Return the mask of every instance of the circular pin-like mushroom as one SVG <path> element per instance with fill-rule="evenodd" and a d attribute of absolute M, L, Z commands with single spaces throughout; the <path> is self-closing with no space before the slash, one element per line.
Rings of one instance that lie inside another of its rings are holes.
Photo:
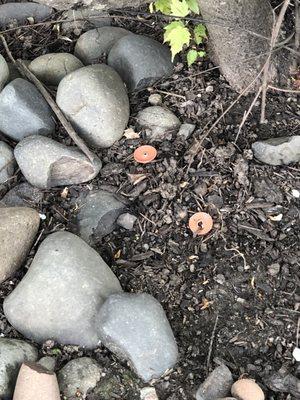
<path fill-rule="evenodd" d="M 192 231 L 194 235 L 205 235 L 211 231 L 213 227 L 213 221 L 212 217 L 208 214 L 203 212 L 199 212 L 195 214 L 189 219 L 189 227 L 191 231 Z"/>
<path fill-rule="evenodd" d="M 231 394 L 238 400 L 265 400 L 265 396 L 264 393 L 258 384 L 252 379 L 241 379 L 236 382 L 233 385 L 231 389 Z"/>
<path fill-rule="evenodd" d="M 134 153 L 134 158 L 136 162 L 145 164 L 148 163 L 152 162 L 156 157 L 157 155 L 157 150 L 152 146 L 148 145 L 144 145 L 137 148 Z"/>

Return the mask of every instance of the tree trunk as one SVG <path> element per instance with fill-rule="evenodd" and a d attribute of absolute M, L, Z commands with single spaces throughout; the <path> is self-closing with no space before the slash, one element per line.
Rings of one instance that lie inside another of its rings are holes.
<path fill-rule="evenodd" d="M 35 0 L 39 3 L 44 4 L 57 9 L 58 10 L 67 10 L 77 5 L 90 7 L 90 9 L 100 10 L 117 8 L 116 9 L 127 7 L 137 7 L 150 2 L 150 0 Z"/>
<path fill-rule="evenodd" d="M 212 23 L 206 23 L 209 35 L 208 43 L 212 51 L 212 57 L 216 65 L 219 65 L 222 73 L 232 87 L 240 93 L 255 79 L 262 68 L 268 56 L 268 52 L 270 49 L 270 40 L 266 40 L 258 36 L 251 33 L 252 32 L 267 38 L 271 38 L 273 26 L 273 12 L 269 0 L 198 0 L 202 16 L 206 20 Z M 284 53 L 273 55 L 270 71 L 270 80 L 280 82 L 288 80 L 290 61 Z M 252 90 L 256 89 L 261 82 L 259 78 L 255 86 L 253 85 Z"/>

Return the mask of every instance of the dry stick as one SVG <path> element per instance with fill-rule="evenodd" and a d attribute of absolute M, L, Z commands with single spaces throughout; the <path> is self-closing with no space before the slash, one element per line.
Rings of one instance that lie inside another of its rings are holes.
<path fill-rule="evenodd" d="M 296 94 L 300 94 L 300 90 L 296 90 L 281 88 L 271 85 L 268 85 L 268 88 L 276 91 L 287 93 Z"/>
<path fill-rule="evenodd" d="M 21 59 L 15 60 L 10 51 L 7 43 L 3 35 L 0 35 L 2 41 L 8 56 L 17 68 L 21 74 L 32 82 L 43 96 L 65 129 L 68 134 L 83 153 L 87 156 L 89 160 L 93 163 L 97 160 L 97 155 L 93 154 L 82 139 L 78 135 L 70 123 L 66 118 L 62 112 L 44 86 L 39 80 L 26 66 Z"/>
<path fill-rule="evenodd" d="M 209 351 L 208 353 L 207 362 L 206 367 L 207 365 L 207 370 L 209 370 L 211 356 L 212 352 L 213 344 L 215 336 L 217 326 L 219 317 L 219 313 L 217 313 L 217 314 L 213 329 L 210 341 Z"/>
<path fill-rule="evenodd" d="M 262 94 L 261 113 L 261 117 L 260 122 L 265 124 L 266 116 L 266 101 L 268 86 L 269 74 L 272 55 L 272 52 L 276 44 L 276 43 L 287 9 L 290 3 L 290 0 L 285 0 L 282 7 L 279 15 L 273 29 L 271 39 L 270 47 L 270 51 L 265 64 L 264 71 L 262 86 Z"/>
<path fill-rule="evenodd" d="M 295 50 L 298 51 L 300 47 L 300 2 L 299 0 L 295 0 Z M 295 59 L 295 61 L 294 66 L 296 72 L 299 64 L 299 60 Z"/>

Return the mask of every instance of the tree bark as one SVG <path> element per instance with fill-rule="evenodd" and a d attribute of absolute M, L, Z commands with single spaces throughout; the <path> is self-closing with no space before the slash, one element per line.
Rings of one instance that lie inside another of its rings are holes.
<path fill-rule="evenodd" d="M 212 51 L 212 57 L 216 65 L 219 65 L 222 73 L 233 89 L 242 92 L 257 76 L 265 64 L 270 48 L 270 40 L 272 33 L 274 20 L 273 13 L 269 0 L 198 0 L 202 16 L 206 20 L 211 22 L 206 24 L 209 35 L 208 43 Z M 281 82 L 288 80 L 290 60 L 284 52 L 274 54 L 270 70 L 270 81 Z M 253 88 L 254 91 L 262 83 L 259 78 Z M 267 40 L 261 37 L 270 38 Z"/>

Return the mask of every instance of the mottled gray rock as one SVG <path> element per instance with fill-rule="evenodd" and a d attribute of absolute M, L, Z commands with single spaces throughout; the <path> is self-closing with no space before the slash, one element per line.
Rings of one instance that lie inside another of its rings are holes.
<path fill-rule="evenodd" d="M 29 69 L 39 80 L 48 85 L 57 86 L 62 79 L 68 74 L 78 69 L 84 67 L 82 63 L 78 58 L 71 54 L 67 53 L 50 53 L 38 57 L 29 64 Z"/>
<path fill-rule="evenodd" d="M 16 160 L 23 174 L 29 183 L 40 188 L 49 188 L 57 186 L 83 183 L 93 179 L 99 173 L 102 163 L 97 157 L 93 164 L 81 151 L 74 147 L 69 147 L 63 144 L 57 142 L 47 137 L 36 135 L 25 138 L 19 142 L 14 151 Z"/>
<path fill-rule="evenodd" d="M 11 23 L 16 21 L 18 24 L 22 24 L 26 22 L 28 17 L 33 17 L 35 22 L 41 21 L 49 17 L 53 10 L 47 6 L 29 2 L 13 2 L 0 5 L 0 26 L 4 27 Z"/>
<path fill-rule="evenodd" d="M 96 147 L 109 147 L 122 137 L 129 118 L 129 101 L 124 84 L 119 76 L 113 69 L 106 65 L 102 64 L 82 68 L 67 75 L 59 84 L 56 99 L 59 106 L 84 139 L 92 145 Z"/>
<path fill-rule="evenodd" d="M 99 343 L 99 338 L 95 328 L 95 316 L 102 304 L 110 294 L 122 291 L 119 281 L 98 253 L 77 236 L 67 232 L 58 232 L 48 236 L 40 246 L 26 275 L 10 295 L 5 299 L 3 308 L 8 321 L 20 332 L 26 337 L 41 343 L 48 339 L 53 339 L 62 344 L 80 345 L 89 348 L 95 348 Z"/>
<path fill-rule="evenodd" d="M 149 95 L 148 102 L 153 106 L 158 106 L 162 104 L 162 96 L 160 94 L 156 93 Z"/>
<path fill-rule="evenodd" d="M 135 222 L 137 221 L 137 217 L 129 213 L 124 213 L 119 216 L 117 220 L 117 224 L 125 229 L 129 230 L 133 230 Z"/>
<path fill-rule="evenodd" d="M 171 75 L 173 71 L 173 65 L 171 61 L 171 54 L 169 48 L 150 38 L 140 35 L 127 35 L 116 42 L 109 53 L 108 60 L 108 64 L 118 72 L 126 84 L 129 91 L 139 90 L 151 85 L 160 79 Z"/>
<path fill-rule="evenodd" d="M 295 163 L 300 161 L 300 135 L 294 135 L 296 136 L 286 137 L 274 138 L 264 141 L 260 141 L 256 142 L 252 145 L 252 149 L 256 158 L 260 161 L 266 164 L 273 165 L 287 165 L 291 163 Z"/>
<path fill-rule="evenodd" d="M 194 124 L 184 123 L 180 126 L 180 128 L 178 132 L 178 136 L 186 140 L 191 136 L 194 131 L 196 127 Z"/>
<path fill-rule="evenodd" d="M 8 208 L 0 208 L 0 247 L 0 283 L 13 275 L 21 266 L 31 248 L 35 237 L 38 231 L 40 220 L 39 214 L 35 210 L 28 208 L 16 208 L 18 207 Z"/>
<path fill-rule="evenodd" d="M 98 62 L 104 54 L 108 54 L 112 47 L 118 40 L 127 35 L 132 33 L 122 28 L 116 27 L 105 26 L 97 29 L 90 30 L 81 35 L 78 40 L 75 47 L 74 54 L 86 65 L 90 64 L 94 64 Z"/>
<path fill-rule="evenodd" d="M 0 338 L 0 397 L 5 400 L 10 399 L 13 393 L 19 369 L 22 363 L 26 361 L 30 361 L 32 362 L 36 361 L 38 357 L 38 353 L 34 346 L 21 340 L 4 338 Z"/>
<path fill-rule="evenodd" d="M 212 371 L 206 379 L 200 386 L 197 391 L 196 396 L 196 400 L 214 400 L 218 398 L 226 397 L 230 392 L 231 387 L 233 383 L 233 378 L 231 372 L 227 366 L 223 364 Z"/>
<path fill-rule="evenodd" d="M 43 97 L 32 83 L 20 78 L 19 78 L 6 85 L 0 94 L 0 112 L 1 116 L 0 123 L 0 131 L 14 140 L 18 141 L 29 135 L 34 135 L 38 134 L 43 135 L 47 135 L 53 133 L 55 125 L 51 110 Z"/>
<path fill-rule="evenodd" d="M 5 183 L 9 178 L 13 176 L 15 167 L 15 161 L 13 151 L 9 145 L 4 142 L 0 141 L 0 184 Z"/>
<path fill-rule="evenodd" d="M 54 357 L 46 356 L 44 357 L 42 357 L 38 362 L 38 364 L 45 368 L 49 371 L 54 372 L 56 364 L 56 359 Z"/>
<path fill-rule="evenodd" d="M 296 399 L 300 399 L 300 380 L 298 377 L 288 373 L 288 370 L 283 366 L 279 371 L 272 374 L 268 376 L 264 379 L 264 382 L 268 388 L 277 393 L 290 393 Z"/>
<path fill-rule="evenodd" d="M 78 201 L 78 207 L 79 211 L 77 216 L 77 220 L 79 235 L 88 243 L 92 244 L 96 238 L 100 238 L 112 232 L 116 226 L 116 220 L 124 211 L 126 207 L 124 202 L 121 201 L 115 194 L 102 190 L 99 190 L 88 193 L 86 196 L 82 196 Z"/>
<path fill-rule="evenodd" d="M 7 63 L 3 56 L 0 53 L 0 92 L 6 83 L 9 77 L 9 68 Z"/>
<path fill-rule="evenodd" d="M 175 365 L 178 357 L 178 351 L 171 327 L 167 319 L 164 311 L 158 301 L 148 294 L 123 294 L 111 295 L 106 301 L 100 310 L 96 318 L 96 324 L 99 335 L 104 345 L 119 356 L 128 360 L 138 375 L 145 381 L 150 381 L 151 379 L 158 378 Z"/>
<path fill-rule="evenodd" d="M 178 130 L 181 124 L 179 120 L 174 113 L 167 109 L 160 106 L 152 106 L 144 109 L 138 113 L 137 118 L 137 122 L 140 127 L 147 130 L 147 136 L 153 140 L 157 139 L 161 139 L 165 137 L 169 133 L 174 132 Z"/>
<path fill-rule="evenodd" d="M 133 7 L 138 7 L 144 4 L 148 3 L 152 0 L 101 0 L 101 2 L 98 0 L 38 0 L 39 3 L 48 5 L 59 10 L 65 10 L 70 8 L 75 5 L 89 6 L 93 9 L 99 10 L 106 9 L 114 8 Z"/>
<path fill-rule="evenodd" d="M 58 375 L 58 379 L 60 390 L 64 396 L 68 397 L 76 396 L 76 392 L 79 390 L 81 394 L 85 397 L 89 389 L 93 389 L 97 384 L 101 377 L 101 369 L 97 362 L 91 358 L 85 357 L 81 357 L 83 358 L 74 359 L 70 361 L 59 371 Z"/>
<path fill-rule="evenodd" d="M 27 183 L 22 183 L 17 185 L 10 190 L 0 201 L 0 206 L 17 207 L 31 207 L 38 204 L 42 202 L 44 195 L 42 191 L 35 187 L 34 187 Z"/>
<path fill-rule="evenodd" d="M 110 26 L 112 21 L 108 13 L 105 13 L 100 11 L 94 10 L 89 7 L 85 8 L 79 9 L 76 10 L 72 9 L 65 12 L 63 16 L 66 21 L 61 24 L 61 29 L 64 34 L 74 31 L 75 34 L 79 35 L 82 30 L 90 30 L 94 28 L 99 28 L 105 26 Z"/>

